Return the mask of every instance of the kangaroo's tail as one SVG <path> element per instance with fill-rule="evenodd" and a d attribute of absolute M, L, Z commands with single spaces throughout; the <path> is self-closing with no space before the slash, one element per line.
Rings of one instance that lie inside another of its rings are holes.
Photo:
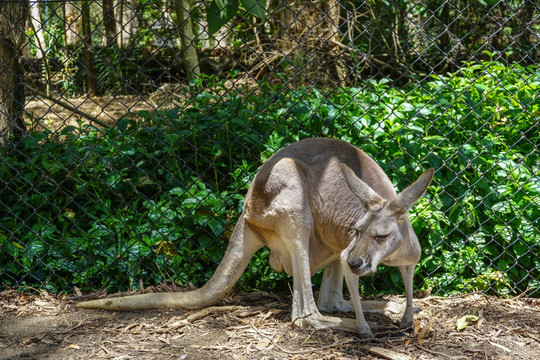
<path fill-rule="evenodd" d="M 137 310 L 161 308 L 174 308 L 195 309 L 207 307 L 218 303 L 232 288 L 244 271 L 254 253 L 264 245 L 259 236 L 246 222 L 241 214 L 230 240 L 228 248 L 222 261 L 209 281 L 201 288 L 193 291 L 183 292 L 154 293 L 112 298 L 107 298 L 87 301 L 77 304 L 78 307 L 111 310 Z"/>

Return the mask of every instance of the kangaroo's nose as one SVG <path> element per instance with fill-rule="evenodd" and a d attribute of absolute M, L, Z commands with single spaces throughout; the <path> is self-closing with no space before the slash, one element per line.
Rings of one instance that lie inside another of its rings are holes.
<path fill-rule="evenodd" d="M 363 260 L 361 259 L 355 259 L 353 260 L 348 260 L 348 264 L 352 271 L 355 271 L 362 267 L 363 263 Z"/>
<path fill-rule="evenodd" d="M 361 257 L 356 257 L 348 260 L 348 264 L 351 269 L 354 273 L 362 273 L 371 266 L 369 260 L 367 260 Z"/>

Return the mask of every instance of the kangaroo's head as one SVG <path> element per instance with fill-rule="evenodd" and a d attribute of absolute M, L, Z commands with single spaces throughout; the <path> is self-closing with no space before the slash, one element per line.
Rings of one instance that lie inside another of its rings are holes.
<path fill-rule="evenodd" d="M 405 243 L 410 244 L 409 236 L 415 236 L 406 231 L 408 225 L 403 223 L 407 220 L 407 212 L 412 206 L 424 193 L 432 180 L 434 173 L 434 169 L 428 169 L 412 184 L 395 197 L 389 200 L 383 198 L 362 180 L 347 166 L 343 164 L 342 168 L 344 177 L 353 194 L 358 198 L 364 209 L 364 215 L 355 225 L 355 234 L 349 245 L 342 253 L 342 259 L 346 261 L 351 271 L 357 275 L 362 276 L 375 272 L 379 263 L 391 258 Z"/>

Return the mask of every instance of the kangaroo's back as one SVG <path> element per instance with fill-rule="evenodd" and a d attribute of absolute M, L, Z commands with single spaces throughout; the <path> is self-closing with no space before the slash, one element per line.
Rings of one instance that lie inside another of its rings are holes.
<path fill-rule="evenodd" d="M 309 138 L 294 143 L 282 149 L 272 156 L 263 166 L 259 172 L 255 181 L 264 182 L 270 172 L 276 163 L 283 159 L 288 158 L 296 160 L 306 167 L 302 170 L 308 170 L 313 185 L 320 185 L 323 180 L 335 185 L 335 183 L 344 181 L 343 177 L 337 175 L 341 173 L 340 163 L 343 163 L 350 167 L 356 174 L 360 178 L 380 195 L 388 199 L 396 196 L 396 193 L 391 182 L 388 177 L 379 165 L 364 152 L 358 148 L 346 142 L 330 138 Z M 322 175 L 328 175 L 328 177 L 322 177 Z"/>
<path fill-rule="evenodd" d="M 296 189 L 295 194 L 300 194 L 309 199 L 312 213 L 323 217 L 315 220 L 325 226 L 330 225 L 327 221 L 341 221 L 333 217 L 343 217 L 342 221 L 354 222 L 358 217 L 362 216 L 362 207 L 357 199 L 351 192 L 342 174 L 341 164 L 345 164 L 353 170 L 357 176 L 361 179 L 382 197 L 389 200 L 395 197 L 396 193 L 391 182 L 379 165 L 360 149 L 344 141 L 328 138 L 309 138 L 289 145 L 276 153 L 264 164 L 257 174 L 247 194 L 246 202 L 251 208 L 251 214 L 262 214 L 271 204 L 275 197 L 282 192 L 285 187 L 297 186 L 303 189 Z M 300 199 L 291 199 L 292 202 Z M 327 218 L 332 215 L 332 219 Z"/>

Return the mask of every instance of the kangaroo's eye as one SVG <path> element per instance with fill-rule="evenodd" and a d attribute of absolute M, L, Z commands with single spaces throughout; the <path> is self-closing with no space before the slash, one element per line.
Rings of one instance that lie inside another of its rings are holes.
<path fill-rule="evenodd" d="M 383 241 L 387 239 L 390 235 L 391 234 L 387 234 L 385 235 L 377 235 L 373 238 L 378 241 Z"/>

